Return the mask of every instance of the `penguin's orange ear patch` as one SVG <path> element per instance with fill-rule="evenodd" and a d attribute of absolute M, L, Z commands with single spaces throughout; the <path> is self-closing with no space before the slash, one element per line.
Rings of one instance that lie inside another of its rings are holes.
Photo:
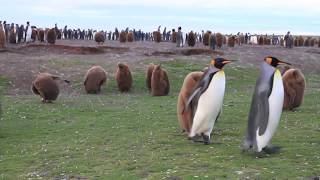
<path fill-rule="evenodd" d="M 266 60 L 267 63 L 271 65 L 272 63 L 272 58 L 271 57 L 267 57 Z"/>
<path fill-rule="evenodd" d="M 212 62 L 209 64 L 214 65 L 215 65 L 216 61 L 214 59 L 210 61 Z"/>

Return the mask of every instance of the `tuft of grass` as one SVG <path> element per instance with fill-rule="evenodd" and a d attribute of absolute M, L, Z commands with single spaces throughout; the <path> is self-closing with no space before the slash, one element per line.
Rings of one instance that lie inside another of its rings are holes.
<path fill-rule="evenodd" d="M 62 94 L 54 104 L 42 104 L 39 97 L 29 95 L 19 96 L 6 96 L 2 99 L 3 103 L 3 118 L 0 123 L 0 179 L 50 179 L 54 178 L 59 179 L 85 178 L 92 179 L 204 179 L 281 179 L 308 178 L 320 175 L 320 150 L 319 136 L 320 131 L 319 120 L 320 114 L 319 75 L 308 75 L 304 103 L 296 112 L 284 111 L 278 129 L 273 138 L 272 143 L 283 148 L 280 153 L 264 158 L 258 159 L 250 153 L 241 153 L 239 146 L 243 141 L 247 124 L 247 118 L 253 90 L 258 71 L 254 69 L 245 69 L 230 65 L 225 67 L 227 79 L 227 87 L 224 100 L 223 112 L 213 131 L 211 145 L 190 142 L 185 135 L 181 133 L 176 116 L 176 107 L 177 97 L 184 78 L 190 71 L 201 70 L 206 66 L 205 62 L 191 63 L 180 60 L 160 62 L 168 72 L 171 84 L 171 90 L 169 96 L 157 97 L 151 97 L 145 86 L 144 69 L 133 72 L 134 86 L 131 92 L 121 94 L 117 90 L 114 78 L 109 79 L 108 85 L 100 95 L 74 95 Z M 7 82 L 0 77 L 0 87 Z M 154 59 L 155 64 L 161 61 Z"/>

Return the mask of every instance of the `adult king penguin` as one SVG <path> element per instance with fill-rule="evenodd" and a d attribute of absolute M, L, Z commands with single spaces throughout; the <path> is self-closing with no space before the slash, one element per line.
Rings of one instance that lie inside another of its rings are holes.
<path fill-rule="evenodd" d="M 225 91 L 225 74 L 222 69 L 224 65 L 229 63 L 232 61 L 222 58 L 216 58 L 211 61 L 211 64 L 207 71 L 205 72 L 198 85 L 192 94 L 187 102 L 186 109 L 190 108 L 193 109 L 193 123 L 189 134 L 189 138 L 196 141 L 197 137 L 202 136 L 204 144 L 210 144 L 210 135 L 212 131 L 215 122 L 218 118 L 220 114 L 223 102 L 224 95 Z"/>
<path fill-rule="evenodd" d="M 284 95 L 284 91 L 281 73 L 276 67 L 281 64 L 286 64 L 290 65 L 289 63 L 281 61 L 274 57 L 269 56 L 264 59 L 264 61 L 261 66 L 260 75 L 256 83 L 255 89 L 252 100 L 250 112 L 249 113 L 247 134 L 242 148 L 245 150 L 253 149 L 257 154 L 264 153 L 270 154 L 278 151 L 280 149 L 277 147 L 267 147 L 279 123 L 283 105 Z"/>

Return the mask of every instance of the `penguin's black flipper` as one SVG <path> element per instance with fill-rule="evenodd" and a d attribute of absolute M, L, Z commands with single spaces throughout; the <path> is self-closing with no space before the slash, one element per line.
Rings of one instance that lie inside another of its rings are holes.
<path fill-rule="evenodd" d="M 260 136 L 265 133 L 266 128 L 267 128 L 269 116 L 269 103 L 268 98 L 269 96 L 267 91 L 263 92 L 259 95 L 261 100 L 258 105 L 258 110 L 257 119 L 259 120 L 258 124 L 259 130 L 259 136 Z"/>
<path fill-rule="evenodd" d="M 198 101 L 202 93 L 204 93 L 207 89 L 215 73 L 219 71 L 220 70 L 214 67 L 210 67 L 204 74 L 201 79 L 199 83 L 186 103 L 185 108 L 185 110 L 188 110 L 189 106 L 193 107 L 194 113 L 195 113 L 196 108 L 194 107 L 197 107 Z"/>

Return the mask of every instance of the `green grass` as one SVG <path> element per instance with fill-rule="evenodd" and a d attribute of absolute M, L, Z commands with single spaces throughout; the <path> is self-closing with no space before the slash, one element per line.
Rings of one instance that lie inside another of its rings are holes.
<path fill-rule="evenodd" d="M 247 153 L 241 153 L 239 146 L 243 140 L 247 123 L 247 117 L 254 85 L 258 71 L 250 69 L 242 69 L 229 65 L 225 67 L 227 79 L 227 88 L 224 101 L 223 112 L 213 131 L 212 139 L 213 143 L 209 145 L 191 142 L 181 133 L 176 116 L 176 107 L 177 97 L 185 75 L 191 71 L 200 70 L 206 65 L 202 62 L 189 64 L 179 60 L 162 63 L 168 71 L 171 84 L 171 91 L 169 96 L 161 97 L 150 97 L 145 86 L 144 71 L 134 72 L 134 88 L 130 94 L 118 94 L 114 79 L 109 80 L 108 87 L 104 87 L 101 95 L 61 95 L 57 101 L 52 104 L 42 104 L 39 97 L 33 96 L 6 96 L 2 99 L 3 103 L 3 117 L 0 123 L 0 179 L 36 179 L 40 177 L 44 179 L 63 178 L 116 179 L 214 179 L 236 179 L 240 178 L 261 179 L 268 179 L 275 178 L 282 179 L 309 178 L 320 174 L 320 103 L 319 76 L 313 75 L 307 75 L 307 87 L 304 104 L 295 112 L 284 111 L 277 131 L 271 143 L 283 147 L 282 152 L 265 158 L 257 159 L 254 155 Z M 6 79 L 0 78 L 0 86 L 4 87 Z M 154 62 L 158 60 L 149 60 Z"/>

